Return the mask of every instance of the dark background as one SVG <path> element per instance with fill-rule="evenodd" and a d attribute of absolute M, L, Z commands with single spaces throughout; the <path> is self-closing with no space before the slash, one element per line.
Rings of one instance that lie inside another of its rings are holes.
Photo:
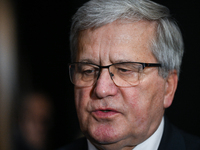
<path fill-rule="evenodd" d="M 47 91 L 52 98 L 55 109 L 55 115 L 53 130 L 53 138 L 52 140 L 55 148 L 59 147 L 74 140 L 79 132 L 79 128 L 73 98 L 73 86 L 69 80 L 67 63 L 70 63 L 69 42 L 69 32 L 72 16 L 76 11 L 86 0 L 73 0 L 69 1 L 65 0 L 50 1 L 33 0 L 35 1 L 13 0 L 15 10 L 17 38 L 17 50 L 19 65 L 18 63 L 19 81 L 19 95 L 33 89 L 41 89 Z M 172 122 L 180 128 L 190 133 L 200 136 L 200 109 L 199 105 L 200 81 L 200 51 L 199 42 L 200 28 L 200 2 L 197 0 L 184 1 L 178 0 L 157 0 L 155 1 L 166 6 L 171 10 L 172 15 L 177 21 L 182 31 L 185 44 L 185 51 L 178 88 L 174 100 L 173 105 L 167 110 L 166 114 Z"/>

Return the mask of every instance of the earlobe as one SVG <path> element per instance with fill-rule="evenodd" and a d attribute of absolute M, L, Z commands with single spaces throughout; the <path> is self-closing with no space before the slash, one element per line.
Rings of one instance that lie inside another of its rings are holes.
<path fill-rule="evenodd" d="M 164 108 L 168 108 L 172 103 L 175 93 L 176 89 L 177 89 L 178 79 L 177 71 L 175 70 L 174 70 L 170 72 L 166 80 L 165 91 L 164 106 Z"/>

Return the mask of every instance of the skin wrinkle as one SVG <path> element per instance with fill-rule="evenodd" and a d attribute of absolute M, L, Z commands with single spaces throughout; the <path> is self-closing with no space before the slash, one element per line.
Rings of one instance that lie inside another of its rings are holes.
<path fill-rule="evenodd" d="M 143 73 L 140 78 L 140 84 L 133 87 L 127 87 L 125 88 L 116 86 L 110 77 L 108 69 L 102 69 L 100 76 L 95 85 L 89 87 L 79 88 L 75 86 L 75 99 L 76 107 L 81 129 L 86 136 L 94 145 L 100 149 L 113 149 L 118 150 L 133 149 L 138 144 L 147 139 L 157 128 L 162 118 L 165 109 L 164 102 L 167 96 L 166 83 L 167 81 L 158 75 L 158 68 L 145 68 Z M 86 60 L 103 66 L 122 61 L 135 61 L 151 63 L 155 63 L 157 62 L 149 47 L 149 42 L 154 34 L 154 24 L 144 21 L 138 21 L 140 22 L 125 24 L 119 24 L 116 22 L 104 26 L 95 30 L 88 30 L 82 31 L 79 41 L 79 48 L 80 50 L 78 54 L 77 61 L 82 61 Z M 110 108 L 117 110 L 119 113 L 113 117 L 107 118 L 99 118 L 93 115 L 92 110 L 99 109 Z M 127 40 L 123 37 L 130 37 L 130 40 Z"/>

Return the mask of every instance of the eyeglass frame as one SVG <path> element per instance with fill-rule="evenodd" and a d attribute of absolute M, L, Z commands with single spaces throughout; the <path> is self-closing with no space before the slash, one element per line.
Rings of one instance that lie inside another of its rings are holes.
<path fill-rule="evenodd" d="M 103 68 L 107 68 L 109 72 L 111 79 L 113 80 L 112 75 L 114 75 L 110 72 L 109 67 L 114 65 L 126 63 L 132 63 L 141 64 L 142 66 L 143 71 L 145 67 L 161 67 L 163 66 L 159 63 L 151 63 L 135 62 L 123 62 L 115 63 L 105 66 L 103 66 L 87 62 L 74 62 L 72 63 L 68 63 L 69 69 L 69 74 L 71 82 L 75 85 L 72 81 L 70 73 L 70 65 L 77 64 L 85 64 L 97 66 L 99 68 L 99 72 L 97 76 L 96 81 L 91 85 L 90 86 L 94 85 L 98 79 L 101 73 L 100 69 L 101 71 Z M 118 85 L 113 81 L 115 83 L 115 85 L 116 85 L 120 87 L 119 85 Z M 89 87 L 88 85 L 87 87 Z"/>

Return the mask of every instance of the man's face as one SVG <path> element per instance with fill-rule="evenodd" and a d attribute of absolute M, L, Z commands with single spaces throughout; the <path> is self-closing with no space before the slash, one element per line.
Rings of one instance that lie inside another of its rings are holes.
<path fill-rule="evenodd" d="M 127 87 L 118 87 L 112 80 L 107 69 L 102 69 L 100 76 L 95 85 L 88 87 L 75 87 L 75 102 L 81 129 L 88 139 L 97 146 L 103 144 L 106 148 L 106 146 L 118 144 L 117 148 L 128 146 L 133 147 L 145 140 L 156 130 L 159 125 L 166 107 L 166 89 L 168 86 L 166 80 L 158 75 L 158 70 L 155 66 L 150 68 L 145 68 L 140 77 L 140 82 L 137 86 Z M 158 63 L 150 50 L 150 41 L 153 39 L 155 30 L 155 23 L 151 23 L 146 21 L 138 21 L 140 22 L 128 23 L 123 23 L 115 22 L 96 29 L 90 29 L 81 32 L 79 38 L 77 62 L 89 62 L 95 64 L 104 66 L 120 62 L 135 62 Z"/>

